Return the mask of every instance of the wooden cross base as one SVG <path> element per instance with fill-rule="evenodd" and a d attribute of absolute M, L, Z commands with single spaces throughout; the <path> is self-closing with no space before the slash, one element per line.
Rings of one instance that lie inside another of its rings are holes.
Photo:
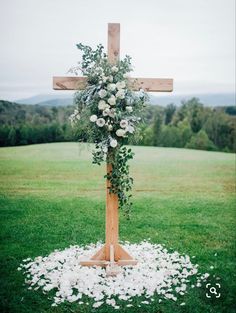
<path fill-rule="evenodd" d="M 114 244 L 108 245 L 105 244 L 103 247 L 98 250 L 96 254 L 92 256 L 90 260 L 81 261 L 79 265 L 86 266 L 100 266 L 105 267 L 109 266 L 113 268 L 113 267 L 117 266 L 136 265 L 137 261 L 133 259 L 125 249 L 119 244 L 113 245 Z"/>

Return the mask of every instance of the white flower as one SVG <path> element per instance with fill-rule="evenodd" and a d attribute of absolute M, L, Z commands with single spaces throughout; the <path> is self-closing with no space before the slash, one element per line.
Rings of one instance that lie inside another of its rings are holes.
<path fill-rule="evenodd" d="M 129 125 L 126 129 L 127 132 L 132 133 L 133 133 L 135 129 L 134 128 L 133 126 Z"/>
<path fill-rule="evenodd" d="M 126 111 L 128 112 L 132 112 L 133 110 L 132 106 L 126 106 Z"/>
<path fill-rule="evenodd" d="M 121 128 L 125 128 L 128 127 L 128 121 L 126 120 L 121 120 L 120 122 L 120 126 Z"/>
<path fill-rule="evenodd" d="M 118 92 L 116 93 L 116 97 L 122 99 L 126 98 L 125 97 L 125 91 L 122 89 L 118 90 Z"/>
<path fill-rule="evenodd" d="M 108 79 L 108 77 L 104 76 L 102 76 L 102 81 L 105 83 Z"/>
<path fill-rule="evenodd" d="M 95 115 L 91 115 L 90 118 L 91 123 L 92 122 L 96 122 L 97 120 L 97 116 Z"/>
<path fill-rule="evenodd" d="M 116 135 L 119 137 L 124 137 L 126 133 L 127 132 L 123 129 L 119 129 L 116 131 Z"/>
<path fill-rule="evenodd" d="M 113 126 L 109 124 L 108 126 L 108 130 L 111 131 L 113 130 Z"/>
<path fill-rule="evenodd" d="M 109 81 L 112 82 L 113 82 L 113 76 L 109 76 Z"/>
<path fill-rule="evenodd" d="M 104 100 L 100 100 L 98 104 L 98 106 L 99 110 L 103 110 L 107 108 L 108 105 L 107 104 Z"/>
<path fill-rule="evenodd" d="M 115 66 L 114 66 L 111 68 L 112 72 L 118 72 L 118 68 Z"/>
<path fill-rule="evenodd" d="M 126 84 L 125 85 L 125 81 L 119 81 L 121 82 L 117 82 L 116 85 L 117 89 L 119 90 L 125 88 Z"/>
<path fill-rule="evenodd" d="M 102 127 L 105 125 L 105 120 L 103 118 L 99 118 L 99 120 L 98 118 L 96 122 L 97 126 Z"/>
<path fill-rule="evenodd" d="M 103 146 L 103 147 L 102 149 L 105 154 L 106 152 L 107 154 L 108 150 L 107 146 Z"/>
<path fill-rule="evenodd" d="M 110 146 L 114 148 L 118 145 L 116 144 L 118 144 L 116 139 L 111 139 L 110 142 Z"/>
<path fill-rule="evenodd" d="M 112 96 L 107 100 L 110 105 L 115 105 L 116 101 L 116 99 L 114 95 L 110 95 Z"/>
<path fill-rule="evenodd" d="M 116 84 L 112 83 L 110 84 L 108 84 L 107 89 L 110 91 L 114 91 L 116 88 Z"/>
<path fill-rule="evenodd" d="M 112 118 L 116 117 L 115 116 L 115 110 L 113 107 L 111 110 L 110 108 L 109 116 Z"/>
<path fill-rule="evenodd" d="M 123 76 L 123 78 L 129 78 L 130 77 L 129 73 L 125 73 Z"/>
<path fill-rule="evenodd" d="M 111 109 L 107 108 L 103 111 L 103 116 L 108 116 L 110 112 L 110 110 Z"/>
<path fill-rule="evenodd" d="M 107 94 L 107 91 L 105 89 L 101 89 L 98 93 L 100 97 L 100 98 L 104 98 Z"/>

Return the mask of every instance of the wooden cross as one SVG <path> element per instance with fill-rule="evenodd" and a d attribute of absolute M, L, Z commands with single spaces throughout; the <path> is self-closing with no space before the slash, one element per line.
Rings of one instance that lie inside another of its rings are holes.
<path fill-rule="evenodd" d="M 117 266 L 134 265 L 138 262 L 133 259 L 131 255 L 118 243 L 118 226 L 119 222 L 118 213 L 118 195 L 109 192 L 110 183 L 107 179 L 106 204 L 106 240 L 105 244 L 90 260 L 86 260 L 80 263 L 81 265 L 88 266 L 110 266 L 113 268 Z M 171 92 L 173 89 L 173 79 L 145 78 L 130 78 L 129 82 L 135 92 L 141 89 L 151 92 Z M 120 51 L 120 24 L 114 23 L 108 23 L 108 59 L 111 64 L 115 64 L 119 61 Z M 87 83 L 87 77 L 53 77 L 53 89 L 58 90 L 81 90 L 85 88 Z M 112 172 L 112 165 L 107 163 L 107 173 Z M 117 269 L 113 272 L 111 272 L 111 275 L 117 273 Z"/>

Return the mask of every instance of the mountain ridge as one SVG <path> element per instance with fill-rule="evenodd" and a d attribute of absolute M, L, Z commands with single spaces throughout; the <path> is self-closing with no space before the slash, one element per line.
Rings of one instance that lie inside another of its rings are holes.
<path fill-rule="evenodd" d="M 179 95 L 171 94 L 164 96 L 156 96 L 152 94 L 149 94 L 151 104 L 165 106 L 173 102 L 176 106 L 180 106 L 182 101 L 186 101 L 194 97 L 199 99 L 205 106 L 235 106 L 235 93 L 210 93 L 208 94 L 199 94 Z M 40 94 L 35 96 L 23 99 L 13 101 L 20 104 L 26 104 L 33 105 L 37 104 L 45 106 L 58 106 L 73 105 L 73 96 L 63 95 Z"/>

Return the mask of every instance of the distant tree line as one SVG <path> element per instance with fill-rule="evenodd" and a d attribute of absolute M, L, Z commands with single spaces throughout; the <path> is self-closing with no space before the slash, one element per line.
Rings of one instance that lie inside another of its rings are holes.
<path fill-rule="evenodd" d="M 181 107 L 177 107 L 173 104 L 169 104 L 164 108 L 157 108 L 152 121 L 147 127 L 143 126 L 142 138 L 139 144 L 167 147 L 189 148 L 194 149 L 235 152 L 236 124 L 236 107 L 205 107 L 197 98 L 193 98 L 190 100 L 182 103 Z"/>
<path fill-rule="evenodd" d="M 173 104 L 164 107 L 149 105 L 143 113 L 143 123 L 141 129 L 141 136 L 135 144 L 151 146 L 174 147 L 231 152 L 235 151 L 236 119 L 236 109 L 233 107 L 205 107 L 200 103 L 198 99 L 194 98 L 186 102 L 182 102 L 181 106 L 177 107 Z M 68 119 L 73 110 L 73 106 L 55 107 L 35 105 L 25 105 L 4 101 L 0 101 L 0 146 L 10 146 L 31 144 L 52 142 L 77 141 L 81 139 L 73 130 Z"/>
<path fill-rule="evenodd" d="M 71 141 L 75 140 L 74 134 L 70 124 L 68 121 L 69 116 L 73 110 L 73 106 L 59 107 L 53 107 L 34 105 L 25 105 L 4 101 L 0 101 L 0 146 L 10 146 L 31 144 L 52 142 Z"/>

